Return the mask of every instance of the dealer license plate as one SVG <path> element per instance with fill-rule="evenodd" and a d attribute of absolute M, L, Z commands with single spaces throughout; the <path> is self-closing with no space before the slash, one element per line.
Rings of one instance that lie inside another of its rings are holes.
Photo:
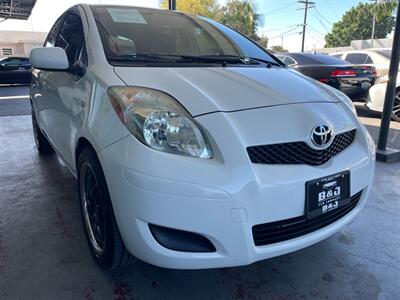
<path fill-rule="evenodd" d="M 310 181 L 306 183 L 306 215 L 308 219 L 314 218 L 321 215 L 328 213 L 350 203 L 350 171 L 345 171 L 340 173 Z"/>

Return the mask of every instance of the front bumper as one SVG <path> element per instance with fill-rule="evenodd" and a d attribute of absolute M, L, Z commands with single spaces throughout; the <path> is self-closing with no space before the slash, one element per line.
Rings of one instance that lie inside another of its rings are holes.
<path fill-rule="evenodd" d="M 151 150 L 130 136 L 105 148 L 99 155 L 106 177 L 118 226 L 127 249 L 136 257 L 149 263 L 163 267 L 183 269 L 196 269 L 225 267 L 245 265 L 261 260 L 291 252 L 311 245 L 334 234 L 355 217 L 365 204 L 369 191 L 374 171 L 374 158 L 369 139 L 366 135 L 365 129 L 360 125 L 356 139 L 351 146 L 322 166 L 314 167 L 303 165 L 258 165 L 250 163 L 246 153 L 242 155 L 231 149 L 240 149 L 251 142 L 227 135 L 220 114 L 205 115 L 197 119 L 208 133 L 216 125 L 218 129 L 210 140 L 214 150 L 214 159 L 209 160 L 181 157 Z M 304 215 L 305 201 L 305 182 L 317 178 L 337 173 L 344 170 L 351 170 L 351 195 L 363 190 L 363 194 L 357 206 L 342 218 L 326 227 L 296 238 L 264 246 L 255 246 L 252 233 L 252 229 L 255 225 L 287 219 Z M 216 252 L 208 253 L 192 253 L 170 250 L 160 245 L 151 234 L 149 224 L 197 233 L 209 239 L 216 248 Z M 239 128 L 247 113 L 255 120 L 261 117 L 268 122 L 266 111 L 256 110 L 252 112 L 241 112 L 236 121 L 233 115 L 228 116 Z M 251 134 L 245 135 L 251 139 Z"/>
<path fill-rule="evenodd" d="M 386 92 L 387 84 L 375 84 L 369 91 L 368 101 L 366 102 L 366 106 L 370 109 L 374 111 L 381 112 L 383 111 L 384 101 Z"/>

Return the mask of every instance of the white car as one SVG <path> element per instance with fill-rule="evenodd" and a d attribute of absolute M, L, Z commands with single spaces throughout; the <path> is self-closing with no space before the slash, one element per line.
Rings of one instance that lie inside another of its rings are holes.
<path fill-rule="evenodd" d="M 373 48 L 371 49 L 367 49 L 347 51 L 334 53 L 330 54 L 331 55 L 349 62 L 355 65 L 362 65 L 371 66 L 375 67 L 377 77 L 379 78 L 388 74 L 391 56 L 391 49 L 387 48 Z"/>
<path fill-rule="evenodd" d="M 97 263 L 105 269 L 118 268 L 130 262 L 133 256 L 152 264 L 169 268 L 190 269 L 213 268 L 245 265 L 306 247 L 331 236 L 352 220 L 364 206 L 369 193 L 374 171 L 374 143 L 364 127 L 357 120 L 352 102 L 343 94 L 285 67 L 265 50 L 237 32 L 211 20 L 170 11 L 131 7 L 78 5 L 68 10 L 56 23 L 49 33 L 44 47 L 32 50 L 31 61 L 34 68 L 31 92 L 33 128 L 39 153 L 47 154 L 55 150 L 77 178 L 84 225 L 91 251 Z"/>
<path fill-rule="evenodd" d="M 379 78 L 374 86 L 370 88 L 369 93 L 369 98 L 367 101 L 366 106 L 370 109 L 374 111 L 383 112 L 386 91 L 388 79 L 387 74 L 386 76 Z M 396 121 L 400 122 L 400 74 L 398 74 L 396 86 L 395 98 L 392 113 L 392 119 Z"/>

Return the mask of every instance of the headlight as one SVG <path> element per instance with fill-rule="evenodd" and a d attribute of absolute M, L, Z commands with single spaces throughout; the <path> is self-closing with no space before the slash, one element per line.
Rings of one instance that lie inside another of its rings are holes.
<path fill-rule="evenodd" d="M 163 92 L 153 89 L 138 87 L 112 87 L 108 89 L 108 95 L 111 103 L 118 116 L 122 122 L 131 133 L 144 144 L 156 150 L 179 155 L 202 158 L 212 158 L 212 152 L 205 137 L 191 116 L 174 98 Z"/>

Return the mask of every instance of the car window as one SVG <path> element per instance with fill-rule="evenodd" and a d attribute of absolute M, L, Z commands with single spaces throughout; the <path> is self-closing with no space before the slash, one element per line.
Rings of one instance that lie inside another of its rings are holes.
<path fill-rule="evenodd" d="M 109 61 L 121 61 L 124 57 L 132 59 L 140 55 L 177 56 L 246 56 L 273 62 L 277 62 L 267 51 L 234 30 L 208 19 L 169 11 L 140 8 L 109 6 L 91 6 L 92 10 L 102 42 L 103 48 Z"/>
<path fill-rule="evenodd" d="M 346 61 L 347 61 L 353 64 L 365 64 L 367 60 L 368 55 L 364 53 L 349 53 L 346 57 Z"/>
<path fill-rule="evenodd" d="M 44 44 L 44 47 L 54 47 L 55 43 L 59 28 L 64 18 L 64 16 L 61 16 L 55 23 L 49 33 Z"/>
<path fill-rule="evenodd" d="M 368 55 L 365 62 L 367 64 L 373 64 L 373 62 L 372 58 Z"/>
<path fill-rule="evenodd" d="M 23 63 L 22 59 L 16 58 L 11 58 L 7 59 L 4 63 L 3 61 L 3 65 L 8 66 L 18 66 L 23 64 Z"/>
<path fill-rule="evenodd" d="M 329 55 L 323 54 L 312 54 L 298 53 L 294 53 L 296 54 L 292 54 L 293 58 L 295 59 L 298 65 L 349 65 L 349 63 L 348 62 L 338 58 Z"/>
<path fill-rule="evenodd" d="M 391 58 L 392 51 L 390 50 L 380 50 L 375 52 L 377 53 L 382 56 L 383 56 L 388 59 L 392 59 Z"/>
<path fill-rule="evenodd" d="M 296 61 L 291 58 L 287 56 L 286 58 L 285 56 L 284 63 L 289 66 L 297 64 L 296 63 Z"/>
<path fill-rule="evenodd" d="M 276 55 L 275 53 L 275 57 L 277 58 L 282 62 L 284 62 L 285 58 L 285 56 L 280 55 Z"/>
<path fill-rule="evenodd" d="M 74 64 L 79 60 L 84 42 L 84 39 L 82 23 L 80 17 L 75 13 L 69 13 L 65 18 L 63 23 L 60 29 L 55 42 L 55 46 L 63 48 L 65 50 L 70 65 Z"/>

